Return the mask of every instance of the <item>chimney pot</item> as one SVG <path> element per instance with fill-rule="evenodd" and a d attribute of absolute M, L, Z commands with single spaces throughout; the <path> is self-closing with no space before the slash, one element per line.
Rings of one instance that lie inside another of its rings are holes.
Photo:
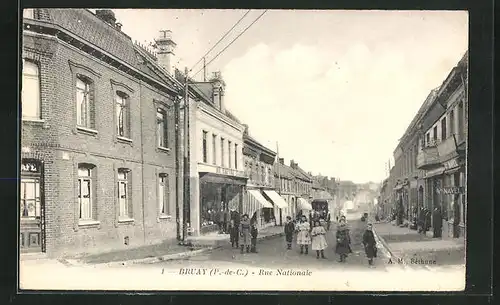
<path fill-rule="evenodd" d="M 284 158 L 279 158 L 279 163 L 284 165 Z"/>
<path fill-rule="evenodd" d="M 244 128 L 244 134 L 246 135 L 250 134 L 248 132 L 249 128 L 248 124 L 243 124 Z"/>

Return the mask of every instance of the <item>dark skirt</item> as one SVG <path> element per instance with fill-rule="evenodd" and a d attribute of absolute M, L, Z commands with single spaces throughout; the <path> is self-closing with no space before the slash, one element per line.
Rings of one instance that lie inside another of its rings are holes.
<path fill-rule="evenodd" d="M 341 243 L 337 243 L 336 245 L 335 252 L 338 254 L 347 254 L 352 253 L 352 250 L 349 244 Z"/>
<path fill-rule="evenodd" d="M 377 257 L 377 249 L 375 245 L 367 245 L 365 248 L 365 253 L 368 258 L 372 258 Z"/>
<path fill-rule="evenodd" d="M 287 243 L 292 243 L 293 239 L 293 233 L 288 233 L 290 234 L 286 234 L 285 237 Z"/>

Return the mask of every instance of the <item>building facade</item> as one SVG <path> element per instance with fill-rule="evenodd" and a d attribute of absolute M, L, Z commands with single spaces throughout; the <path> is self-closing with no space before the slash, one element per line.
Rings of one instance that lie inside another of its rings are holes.
<path fill-rule="evenodd" d="M 445 234 L 456 237 L 464 236 L 466 220 L 466 198 L 465 194 L 466 180 L 466 153 L 467 131 L 467 108 L 468 104 L 467 91 L 467 81 L 468 51 L 451 71 L 437 93 L 436 106 L 441 108 L 439 116 L 435 115 L 429 118 L 422 130 L 423 134 L 423 148 L 419 153 L 417 165 L 420 169 L 425 170 L 425 183 L 429 201 L 428 206 L 440 209 L 443 215 Z"/>
<path fill-rule="evenodd" d="M 291 175 L 293 175 L 292 186 L 292 190 L 296 196 L 295 201 L 297 206 L 295 211 L 309 211 L 313 209 L 311 204 L 313 197 L 313 193 L 312 188 L 313 182 L 312 175 L 306 172 L 300 167 L 298 163 L 293 160 L 290 160 Z"/>
<path fill-rule="evenodd" d="M 179 88 L 173 79 L 157 77 L 155 71 L 160 69 L 121 29 L 111 10 L 98 10 L 96 14 L 84 9 L 29 9 L 24 11 L 22 57 L 23 61 L 21 102 L 22 110 L 20 204 L 20 252 L 45 252 L 52 255 L 99 252 L 159 242 L 176 238 L 175 133 L 173 107 Z"/>
<path fill-rule="evenodd" d="M 244 139 L 244 146 L 243 150 L 245 171 L 248 178 L 243 203 L 243 213 L 247 214 L 256 221 L 259 228 L 275 225 L 282 225 L 288 213 L 288 204 L 275 188 L 275 179 L 280 179 L 275 177 L 273 171 L 276 153 L 263 145 L 250 135 L 248 131 L 248 126 L 245 126 Z"/>
<path fill-rule="evenodd" d="M 293 169 L 284 163 L 284 158 L 278 158 L 278 162 L 275 162 L 273 169 L 273 173 L 275 178 L 275 188 L 282 197 L 288 204 L 288 209 L 282 209 L 281 213 L 282 213 L 281 218 L 284 219 L 288 216 L 292 217 L 292 220 L 296 218 L 299 212 L 297 208 L 298 204 L 297 201 L 299 196 L 296 187 L 295 181 L 295 177 L 293 174 Z"/>
<path fill-rule="evenodd" d="M 229 212 L 234 211 L 243 212 L 243 199 L 247 177 L 244 170 L 243 145 L 243 135 L 245 127 L 225 108 L 224 94 L 225 84 L 219 71 L 207 82 L 196 82 L 191 79 L 189 85 L 191 97 L 189 103 L 189 176 L 189 212 L 187 216 L 190 233 L 195 236 L 218 230 L 217 222 L 221 214 L 226 215 L 226 222 L 229 222 Z M 184 81 L 184 76 L 178 75 L 179 81 Z"/>

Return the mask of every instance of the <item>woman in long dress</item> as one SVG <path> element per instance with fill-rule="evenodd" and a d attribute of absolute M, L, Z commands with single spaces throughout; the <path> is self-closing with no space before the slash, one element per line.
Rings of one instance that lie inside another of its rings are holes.
<path fill-rule="evenodd" d="M 327 248 L 326 233 L 325 227 L 321 225 L 320 221 L 314 221 L 314 226 L 311 232 L 312 238 L 312 251 L 316 251 L 317 257 L 317 259 L 319 259 L 321 254 L 321 258 L 326 259 L 325 255 L 324 254 L 324 250 Z"/>
<path fill-rule="evenodd" d="M 250 237 L 251 226 L 248 214 L 244 214 L 240 222 L 240 226 L 239 231 L 241 239 L 241 253 L 244 253 L 245 247 L 248 254 L 250 252 L 251 236 Z"/>
<path fill-rule="evenodd" d="M 309 244 L 311 244 L 310 231 L 310 225 L 308 221 L 307 223 L 307 217 L 303 215 L 299 223 L 296 227 L 297 232 L 298 230 L 297 237 L 297 243 L 300 247 L 300 254 L 304 254 L 304 252 L 307 256 L 308 252 Z M 305 248 L 305 253 L 304 251 Z"/>

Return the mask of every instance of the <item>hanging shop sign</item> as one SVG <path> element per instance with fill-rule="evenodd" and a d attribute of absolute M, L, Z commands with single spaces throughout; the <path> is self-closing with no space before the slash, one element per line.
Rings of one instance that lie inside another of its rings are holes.
<path fill-rule="evenodd" d="M 441 193 L 446 195 L 455 194 L 464 194 L 465 192 L 465 188 L 463 187 L 438 187 L 437 190 L 438 193 Z"/>
<path fill-rule="evenodd" d="M 22 172 L 39 173 L 40 171 L 40 164 L 36 162 L 23 162 L 21 165 L 21 170 Z"/>
<path fill-rule="evenodd" d="M 459 164 L 458 159 L 454 158 L 456 159 L 452 159 L 444 163 L 445 170 L 449 170 L 459 167 Z"/>

